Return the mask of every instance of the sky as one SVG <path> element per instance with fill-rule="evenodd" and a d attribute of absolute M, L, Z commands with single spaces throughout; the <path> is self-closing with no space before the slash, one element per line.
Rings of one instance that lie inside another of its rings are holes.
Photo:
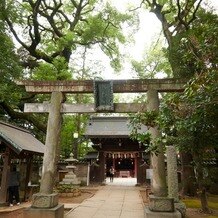
<path fill-rule="evenodd" d="M 134 59 L 138 61 L 142 60 L 146 48 L 150 47 L 151 44 L 156 35 L 159 35 L 161 31 L 161 25 L 153 13 L 152 13 L 144 11 L 138 14 L 139 16 L 139 21 L 140 19 L 138 31 L 135 33 L 133 37 L 135 42 L 134 44 L 129 44 L 123 48 L 126 58 L 122 71 L 118 74 L 113 72 L 115 71 L 110 67 L 110 66 L 109 62 L 106 57 L 105 62 L 105 72 L 107 72 L 103 74 L 104 79 L 131 79 L 135 77 L 136 77 L 131 70 L 131 66 L 130 59 Z M 115 0 L 108 0 L 122 12 L 125 12 L 128 4 L 131 3 L 132 5 L 132 0 L 122 0 L 122 4 L 121 1 Z M 137 7 L 141 4 L 139 0 L 135 0 L 134 2 L 134 6 Z"/>
<path fill-rule="evenodd" d="M 155 38 L 161 34 L 161 24 L 153 13 L 143 11 L 139 13 L 140 24 L 139 29 L 134 35 L 135 43 L 134 45 L 128 45 L 130 46 L 123 48 L 125 49 L 127 58 L 126 59 L 123 70 L 118 74 L 120 75 L 115 74 L 113 69 L 111 68 L 109 63 L 109 59 L 106 57 L 103 58 L 103 56 L 101 52 L 97 52 L 95 57 L 98 59 L 98 58 L 103 59 L 105 71 L 105 73 L 103 73 L 103 78 L 106 79 L 130 79 L 136 77 L 131 70 L 130 59 L 132 58 L 139 61 L 143 59 L 144 51 L 145 53 L 146 48 L 149 48 L 153 42 Z M 132 0 L 121 0 L 123 1 L 115 0 L 109 0 L 112 4 L 116 6 L 120 11 L 125 12 L 127 4 L 132 4 L 133 2 Z M 218 14 L 218 0 L 203 0 L 203 3 L 209 2 L 209 4 L 213 6 L 216 10 Z M 141 0 L 134 0 L 134 5 L 136 6 L 136 7 L 140 5 Z"/>

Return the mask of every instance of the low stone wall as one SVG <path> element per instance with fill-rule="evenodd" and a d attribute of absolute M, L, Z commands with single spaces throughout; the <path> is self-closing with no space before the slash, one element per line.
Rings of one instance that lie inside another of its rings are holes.
<path fill-rule="evenodd" d="M 77 189 L 71 189 L 73 190 L 69 190 L 69 192 L 65 193 L 66 192 L 63 193 L 59 193 L 59 196 L 62 197 L 76 197 L 81 195 L 81 190 Z"/>

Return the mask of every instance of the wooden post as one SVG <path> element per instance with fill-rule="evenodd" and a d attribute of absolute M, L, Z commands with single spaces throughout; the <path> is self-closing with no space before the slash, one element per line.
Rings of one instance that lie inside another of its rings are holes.
<path fill-rule="evenodd" d="M 100 168 L 99 172 L 100 178 L 100 182 L 104 183 L 105 179 L 105 155 L 103 151 L 100 151 L 99 154 L 99 162 Z"/>
<path fill-rule="evenodd" d="M 48 120 L 46 139 L 45 147 L 45 151 L 43 161 L 42 178 L 41 180 L 40 193 L 49 194 L 51 194 L 53 191 L 57 166 L 58 156 L 58 148 L 60 137 L 61 123 L 62 121 L 60 112 L 61 108 L 61 104 L 63 100 L 63 96 L 61 92 L 53 92 L 51 96 L 51 102 Z"/>
<path fill-rule="evenodd" d="M 115 175 L 117 175 L 115 167 L 115 159 L 116 158 L 112 157 L 113 163 L 113 167 L 115 171 Z"/>
<path fill-rule="evenodd" d="M 153 171 L 152 184 L 152 191 L 154 195 L 159 197 L 163 196 L 167 196 L 166 176 L 165 169 L 164 154 L 163 149 L 163 145 L 159 144 L 158 145 L 158 154 L 152 153 L 151 156 L 151 163 Z M 157 90 L 148 90 L 147 95 L 147 99 L 148 103 L 147 105 L 148 111 L 158 111 L 159 109 L 159 101 L 158 94 Z M 155 143 L 155 139 L 156 139 L 161 136 L 161 134 L 157 127 L 151 127 L 149 130 L 151 137 L 152 143 Z"/>
<path fill-rule="evenodd" d="M 137 157 L 134 157 L 134 175 L 135 173 L 134 177 L 137 178 L 138 181 L 138 164 Z"/>
<path fill-rule="evenodd" d="M 7 200 L 7 195 L 8 183 L 8 179 L 10 168 L 10 151 L 8 147 L 7 146 L 3 157 L 3 169 L 1 182 L 0 197 L 0 205 L 3 204 L 5 204 Z"/>
<path fill-rule="evenodd" d="M 26 169 L 26 173 L 25 184 L 24 197 L 24 201 L 29 200 L 31 199 L 28 199 L 32 196 L 29 195 L 28 188 L 29 188 L 28 185 L 29 182 L 31 177 L 32 171 L 32 163 L 33 155 L 32 155 L 27 158 Z"/>

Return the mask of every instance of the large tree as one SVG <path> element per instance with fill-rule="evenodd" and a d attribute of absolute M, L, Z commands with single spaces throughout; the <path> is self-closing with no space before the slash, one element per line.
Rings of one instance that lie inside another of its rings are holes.
<path fill-rule="evenodd" d="M 99 49 L 110 58 L 112 66 L 118 71 L 121 67 L 121 56 L 119 50 L 119 43 L 125 43 L 125 37 L 121 30 L 124 23 L 128 25 L 133 25 L 136 20 L 131 15 L 119 13 L 116 9 L 110 6 L 107 1 L 87 0 L 29 0 L 23 1 L 17 0 L 4 0 L 0 2 L 1 14 L 1 18 L 8 32 L 16 43 L 14 50 L 19 56 L 18 62 L 23 69 L 19 68 L 20 74 L 19 79 L 50 80 L 89 79 L 93 79 L 97 75 L 86 67 L 86 73 L 83 68 L 83 64 L 79 65 L 77 63 L 84 63 L 84 58 L 83 51 L 89 51 L 95 48 Z M 19 92 L 14 92 L 16 96 L 16 101 L 11 98 L 1 98 L 1 108 L 5 116 L 18 123 L 22 123 L 22 125 L 34 127 L 33 131 L 42 136 L 46 130 L 45 120 L 47 116 L 26 114 L 22 113 L 24 102 L 41 102 L 44 100 L 49 100 L 49 96 L 33 95 L 26 94 L 21 88 Z M 74 96 L 65 100 L 76 102 L 81 102 L 86 98 Z M 7 79 L 11 81 L 12 77 L 8 74 Z M 93 69 L 98 65 L 93 64 Z M 10 91 L 7 87 L 6 91 Z"/>
<path fill-rule="evenodd" d="M 217 83 L 217 48 L 218 42 L 216 36 L 218 32 L 216 25 L 218 21 L 217 15 L 201 7 L 202 0 L 184 1 L 180 0 L 167 2 L 165 1 L 151 1 L 147 0 L 146 2 L 152 11 L 162 23 L 163 31 L 165 37 L 168 43 L 168 57 L 175 77 L 181 77 L 192 78 L 186 90 L 177 103 L 177 107 L 179 107 L 179 111 L 171 129 L 176 133 L 177 145 L 185 151 L 192 154 L 196 171 L 196 177 L 202 205 L 203 212 L 208 212 L 209 210 L 207 205 L 205 187 L 203 182 L 204 178 L 203 171 L 203 160 L 207 151 L 213 149 L 217 141 L 217 136 L 213 133 L 217 131 L 217 123 L 214 118 L 217 116 L 217 104 L 215 95 Z M 175 97 L 173 103 L 177 102 Z M 178 106 L 182 103 L 183 107 Z"/>
<path fill-rule="evenodd" d="M 164 36 L 167 42 L 167 48 L 165 49 L 174 77 L 187 78 L 191 79 L 183 94 L 175 95 L 168 97 L 166 106 L 162 108 L 161 120 L 157 121 L 163 131 L 168 138 L 168 143 L 174 144 L 178 145 L 180 149 L 186 153 L 182 152 L 182 161 L 189 160 L 188 167 L 184 170 L 194 173 L 190 166 L 190 155 L 187 160 L 187 153 L 192 155 L 191 159 L 195 165 L 197 181 L 202 204 L 202 209 L 205 213 L 209 211 L 206 200 L 203 170 L 203 159 L 207 157 L 208 151 L 212 151 L 217 150 L 216 146 L 217 142 L 217 123 L 216 119 L 217 115 L 217 87 L 218 83 L 217 72 L 217 66 L 218 62 L 217 57 L 217 47 L 218 43 L 217 38 L 218 30 L 217 26 L 218 18 L 216 14 L 208 8 L 203 7 L 202 0 L 178 0 L 174 1 L 152 0 L 146 0 L 141 3 L 154 14 L 161 23 Z M 182 179 L 191 182 L 196 181 L 187 179 L 192 175 L 183 174 L 186 178 Z M 149 117 L 148 114 L 143 117 Z"/>
<path fill-rule="evenodd" d="M 34 122 L 36 126 L 45 131 L 45 125 L 39 122 L 37 116 L 30 116 L 19 112 L 24 108 L 22 103 L 25 99 L 27 100 L 30 96 L 25 94 L 23 89 L 19 88 L 14 82 L 22 77 L 22 68 L 19 63 L 20 61 L 16 51 L 15 47 L 5 24 L 2 20 L 2 11 L 0 11 L 0 19 L 1 17 L 0 26 L 0 41 L 1 39 L 0 48 L 1 52 L 0 57 L 0 71 L 1 75 L 0 86 L 0 114 L 1 120 L 10 120 L 10 122 L 15 122 L 14 119 L 18 123 L 22 125 Z"/>

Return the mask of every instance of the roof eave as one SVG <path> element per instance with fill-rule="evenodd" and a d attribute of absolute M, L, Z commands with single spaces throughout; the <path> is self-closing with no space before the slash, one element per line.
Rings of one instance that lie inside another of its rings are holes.
<path fill-rule="evenodd" d="M 0 137 L 2 137 L 3 141 L 6 141 L 4 142 L 8 144 L 12 147 L 10 148 L 15 151 L 15 153 L 19 155 L 23 150 L 21 147 L 9 138 L 3 133 L 0 131 Z"/>

